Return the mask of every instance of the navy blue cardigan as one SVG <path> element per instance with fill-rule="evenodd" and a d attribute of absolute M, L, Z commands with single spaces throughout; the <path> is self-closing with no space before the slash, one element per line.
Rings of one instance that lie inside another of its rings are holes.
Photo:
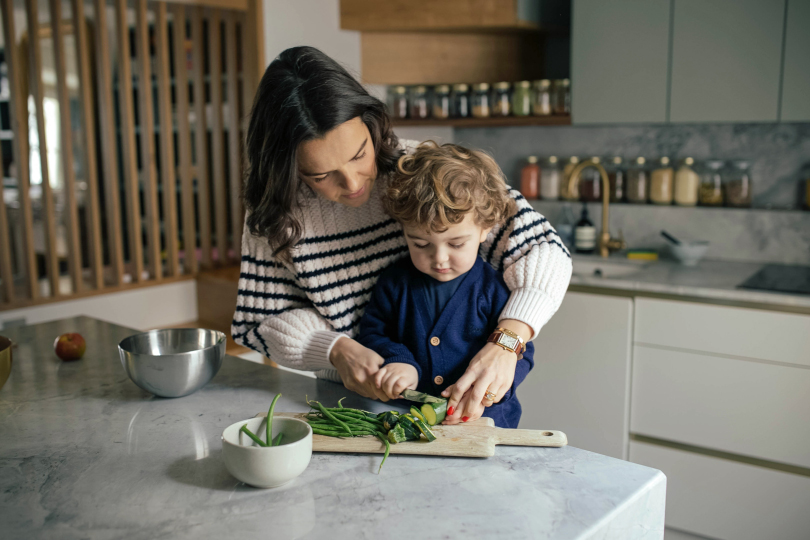
<path fill-rule="evenodd" d="M 499 315 L 509 298 L 510 292 L 501 275 L 479 257 L 431 328 L 429 320 L 424 278 L 414 266 L 409 256 L 388 267 L 378 280 L 360 323 L 357 340 L 383 357 L 386 364 L 397 362 L 413 365 L 419 374 L 418 391 L 438 396 L 443 390 L 458 380 L 465 371 L 471 360 L 484 346 L 488 337 L 497 326 Z M 534 365 L 532 343 L 528 343 L 522 359 L 517 362 L 513 385 L 499 403 L 485 409 L 484 415 L 493 418 L 498 427 L 516 428 L 521 417 L 521 408 L 514 391 Z M 439 338 L 438 346 L 430 344 L 433 337 Z M 436 376 L 442 376 L 441 384 L 436 383 Z"/>

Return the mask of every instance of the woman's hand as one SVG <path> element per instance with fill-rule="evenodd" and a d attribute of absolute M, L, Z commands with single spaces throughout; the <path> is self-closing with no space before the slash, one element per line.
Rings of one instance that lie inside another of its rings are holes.
<path fill-rule="evenodd" d="M 468 368 L 455 384 L 442 391 L 442 397 L 449 398 L 447 416 L 444 423 L 453 424 L 474 420 L 482 416 L 484 409 L 500 401 L 511 387 L 514 380 L 515 368 L 519 357 L 514 352 L 506 350 L 493 343 L 487 343 L 470 362 Z M 501 320 L 498 326 L 514 331 L 526 341 L 532 336 L 532 329 L 524 323 L 514 320 Z M 494 400 L 484 400 L 487 391 L 495 394 Z"/>
<path fill-rule="evenodd" d="M 384 362 L 383 358 L 375 352 L 365 347 L 352 339 L 345 337 L 337 340 L 334 344 L 330 353 L 330 361 L 336 368 L 346 388 L 362 396 L 383 401 L 388 401 L 387 393 L 375 384 L 375 376 Z"/>

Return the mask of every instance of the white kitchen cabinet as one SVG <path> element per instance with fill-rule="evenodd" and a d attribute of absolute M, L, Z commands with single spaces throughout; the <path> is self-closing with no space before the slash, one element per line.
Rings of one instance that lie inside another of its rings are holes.
<path fill-rule="evenodd" d="M 526 429 L 558 429 L 567 433 L 571 446 L 626 460 L 629 428 L 629 387 L 631 358 L 633 310 L 633 299 L 573 292 L 568 292 L 558 312 L 541 331 L 535 342 L 535 367 L 517 391 L 523 410 L 520 427 Z"/>
<path fill-rule="evenodd" d="M 810 100 L 808 96 L 810 92 L 810 33 L 808 29 L 810 25 L 810 0 L 790 0 L 787 5 L 787 11 L 782 90 L 781 117 L 779 121 L 788 122 L 810 122 Z"/>
<path fill-rule="evenodd" d="M 722 540 L 806 540 L 810 535 L 810 477 L 788 473 L 661 446 L 630 441 L 630 461 L 661 470 L 667 477 L 667 497 L 666 520 L 667 526 Z"/>

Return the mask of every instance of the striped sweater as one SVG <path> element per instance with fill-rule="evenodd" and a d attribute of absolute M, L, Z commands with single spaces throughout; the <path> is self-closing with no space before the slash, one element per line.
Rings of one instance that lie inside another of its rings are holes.
<path fill-rule="evenodd" d="M 291 263 L 283 262 L 273 255 L 267 241 L 244 230 L 241 269 L 236 311 L 232 323 L 232 335 L 236 342 L 253 349 L 286 367 L 314 372 L 320 378 L 342 382 L 328 358 L 332 346 L 343 334 L 353 338 L 378 276 L 390 265 L 409 254 L 401 226 L 384 212 L 381 199 L 388 182 L 380 177 L 375 184 L 368 202 L 359 208 L 353 208 L 309 194 L 303 212 L 304 235 L 294 250 Z M 499 319 L 517 319 L 529 325 L 536 335 L 557 310 L 568 287 L 572 268 L 570 254 L 546 219 L 535 211 L 517 191 L 509 190 L 516 203 L 516 211 L 503 226 L 494 228 L 480 248 L 481 257 L 501 273 L 512 294 Z"/>

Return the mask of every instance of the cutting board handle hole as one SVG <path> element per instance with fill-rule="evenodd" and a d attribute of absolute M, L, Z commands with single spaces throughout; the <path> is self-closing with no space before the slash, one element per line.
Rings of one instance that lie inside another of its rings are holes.
<path fill-rule="evenodd" d="M 542 433 L 543 436 L 553 436 L 554 434 L 552 432 L 548 431 Z"/>

